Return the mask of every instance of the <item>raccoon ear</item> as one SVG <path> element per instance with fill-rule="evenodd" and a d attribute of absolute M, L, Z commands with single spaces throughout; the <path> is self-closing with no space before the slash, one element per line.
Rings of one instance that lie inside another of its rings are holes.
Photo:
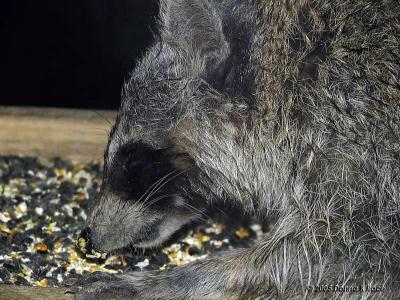
<path fill-rule="evenodd" d="M 208 57 L 207 63 L 213 64 L 221 62 L 228 55 L 229 47 L 222 30 L 222 20 L 210 3 L 206 0 L 161 0 L 160 7 L 160 15 L 164 30 L 164 35 L 171 40 L 186 49 L 190 46 L 192 50 L 199 51 L 201 55 Z"/>

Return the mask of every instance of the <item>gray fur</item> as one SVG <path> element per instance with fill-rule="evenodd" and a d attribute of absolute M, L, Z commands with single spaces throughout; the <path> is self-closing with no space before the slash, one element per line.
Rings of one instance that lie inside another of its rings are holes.
<path fill-rule="evenodd" d="M 224 202 L 234 203 L 249 214 L 275 223 L 274 230 L 258 245 L 251 249 L 236 251 L 161 273 L 126 274 L 122 277 L 89 281 L 79 295 L 83 298 L 100 298 L 108 293 L 121 298 L 154 299 L 395 299 L 399 297 L 400 211 L 400 2 L 396 0 L 325 0 L 275 1 L 259 0 L 161 0 L 160 38 L 147 52 L 124 87 L 123 99 L 118 119 L 110 136 L 109 146 L 105 155 L 106 173 L 102 196 L 90 219 L 89 225 L 98 236 L 115 235 L 115 225 L 119 228 L 117 238 L 97 240 L 98 247 L 107 250 L 135 242 L 136 235 L 157 212 L 139 207 L 141 203 L 127 202 L 113 192 L 107 192 L 107 182 L 113 180 L 111 169 L 119 148 L 128 143 L 142 142 L 156 150 L 168 146 L 175 152 L 185 153 L 190 159 L 193 172 L 184 173 L 189 188 L 179 189 L 179 200 L 170 200 L 195 206 L 196 210 L 167 211 L 169 221 L 160 224 L 173 233 L 182 225 L 177 219 L 188 222 L 199 217 L 206 206 Z M 309 291 L 308 287 L 318 285 L 358 286 L 363 285 L 382 286 L 383 292 L 346 292 L 326 293 Z M 204 202 L 191 202 L 190 198 L 193 193 L 200 195 Z M 162 243 L 167 237 L 159 237 L 153 245 Z"/>

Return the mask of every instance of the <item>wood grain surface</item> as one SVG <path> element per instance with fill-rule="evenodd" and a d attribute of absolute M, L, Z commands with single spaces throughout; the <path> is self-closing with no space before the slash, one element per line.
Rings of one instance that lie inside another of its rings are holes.
<path fill-rule="evenodd" d="M 9 154 L 14 154 L 40 156 L 49 158 L 58 156 L 80 162 L 102 159 L 103 153 L 107 143 L 108 134 L 115 119 L 116 115 L 116 111 L 85 110 L 24 107 L 22 108 L 0 106 L 0 155 Z"/>
<path fill-rule="evenodd" d="M 64 288 L 54 288 L 32 287 L 16 286 L 10 285 L 0 284 L 0 300 L 72 300 L 76 298 L 73 294 L 65 294 Z"/>

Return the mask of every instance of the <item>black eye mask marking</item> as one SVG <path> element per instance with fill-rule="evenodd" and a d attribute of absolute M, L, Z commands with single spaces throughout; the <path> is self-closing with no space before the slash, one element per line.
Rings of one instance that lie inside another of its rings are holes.
<path fill-rule="evenodd" d="M 151 194 L 152 200 L 160 196 L 164 197 L 153 203 L 156 206 L 161 206 L 165 209 L 167 205 L 173 205 L 173 201 L 170 201 L 171 197 L 165 196 L 176 194 L 179 183 L 182 176 L 174 176 L 181 172 L 174 164 L 174 160 L 180 154 L 172 153 L 171 148 L 158 149 L 154 149 L 140 142 L 132 144 L 128 144 L 120 148 L 111 165 L 107 173 L 105 180 L 108 188 L 125 200 L 130 201 L 147 201 Z"/>

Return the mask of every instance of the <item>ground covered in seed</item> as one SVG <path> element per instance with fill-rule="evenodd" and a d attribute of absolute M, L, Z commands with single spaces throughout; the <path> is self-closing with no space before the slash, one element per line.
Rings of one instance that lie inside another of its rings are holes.
<path fill-rule="evenodd" d="M 98 271 L 116 273 L 133 270 L 137 271 L 142 270 L 166 269 L 185 264 L 191 261 L 203 258 L 217 251 L 249 246 L 262 236 L 265 230 L 258 224 L 245 224 L 238 222 L 217 223 L 209 221 L 179 234 L 174 242 L 163 249 L 144 252 L 128 248 L 108 257 L 104 260 L 91 261 L 86 259 L 76 250 L 75 240 L 86 219 L 88 207 L 95 199 L 101 184 L 101 165 L 97 162 L 90 162 L 86 164 L 76 164 L 57 158 L 50 160 L 32 157 L 0 156 L 0 283 L 23 285 L 46 286 L 59 286 L 66 278 L 79 276 L 87 272 Z"/>

